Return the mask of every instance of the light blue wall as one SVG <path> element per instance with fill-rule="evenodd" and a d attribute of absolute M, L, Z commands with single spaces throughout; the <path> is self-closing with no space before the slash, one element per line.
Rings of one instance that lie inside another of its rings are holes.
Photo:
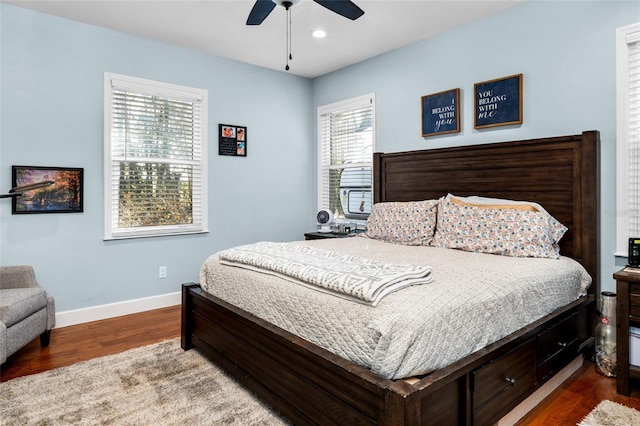
<path fill-rule="evenodd" d="M 279 241 L 300 239 L 313 223 L 309 218 L 315 217 L 311 165 L 314 157 L 311 80 L 218 58 L 104 29 L 0 4 L 1 49 L 0 140 L 0 187 L 3 192 L 11 187 L 11 165 L 83 167 L 85 172 L 84 213 L 66 214 L 12 215 L 9 199 L 0 200 L 0 265 L 32 264 L 40 281 L 55 297 L 58 312 L 179 291 L 181 282 L 197 281 L 200 265 L 209 254 L 234 245 L 261 240 Z M 209 234 L 114 241 L 103 241 L 103 85 L 104 71 L 207 89 L 209 94 Z M 217 132 L 218 122 L 248 126 L 248 154 L 246 158 L 217 156 Z M 158 280 L 158 268 L 167 265 L 168 278 Z"/>
<path fill-rule="evenodd" d="M 59 312 L 178 291 L 180 283 L 195 280 L 202 261 L 215 250 L 252 241 L 297 239 L 312 226 L 315 213 L 315 115 L 317 106 L 372 92 L 377 96 L 378 151 L 398 151 L 571 134 L 593 129 L 602 131 L 601 279 L 604 290 L 613 290 L 615 215 L 615 28 L 640 21 L 640 7 L 637 2 L 544 2 L 532 1 L 433 38 L 310 81 L 282 73 L 203 55 L 195 52 L 0 4 L 0 189 L 10 187 L 11 164 L 85 167 L 85 212 L 81 214 L 11 215 L 9 200 L 0 200 L 0 264 L 34 264 L 39 278 L 56 297 Z M 210 234 L 103 242 L 103 163 L 103 75 L 105 71 L 209 89 Z M 473 128 L 473 83 L 517 73 L 524 73 L 524 124 L 476 132 Z M 455 135 L 423 139 L 420 134 L 420 96 L 457 87 L 462 88 L 462 133 Z M 217 123 L 248 125 L 248 158 L 218 157 L 216 135 Z M 168 266 L 168 279 L 157 279 L 159 265 Z"/>
<path fill-rule="evenodd" d="M 435 37 L 332 73 L 314 80 L 314 107 L 350 97 L 372 92 L 376 92 L 377 126 L 377 151 L 388 152 L 525 139 L 581 133 L 585 130 L 599 130 L 601 134 L 601 281 L 603 290 L 616 291 L 612 275 L 625 259 L 615 260 L 615 235 L 616 53 L 615 47 L 616 29 L 640 21 L 640 2 L 597 1 L 531 1 Z M 478 131 L 473 128 L 473 88 L 475 83 L 523 72 L 523 125 L 500 127 Z M 420 96 L 454 88 L 461 88 L 462 130 L 460 134 L 421 138 Z"/>

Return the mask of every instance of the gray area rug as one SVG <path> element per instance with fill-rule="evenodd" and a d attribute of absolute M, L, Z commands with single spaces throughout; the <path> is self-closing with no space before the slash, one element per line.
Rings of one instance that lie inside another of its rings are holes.
<path fill-rule="evenodd" d="M 34 375 L 17 378 L 0 384 L 0 424 L 7 425 L 225 425 L 282 425 L 287 424 L 218 368 L 194 350 L 185 352 L 180 347 L 178 338 L 128 351 L 119 354 L 98 358 Z"/>
<path fill-rule="evenodd" d="M 591 413 L 584 418 L 579 424 L 579 426 L 636 426 L 640 425 L 640 412 L 634 409 L 618 403 L 607 400 L 604 400 L 598 404 Z"/>

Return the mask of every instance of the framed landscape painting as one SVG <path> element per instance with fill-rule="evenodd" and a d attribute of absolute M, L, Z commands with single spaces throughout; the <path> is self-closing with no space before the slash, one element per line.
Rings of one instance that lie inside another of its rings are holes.
<path fill-rule="evenodd" d="M 12 214 L 53 213 L 74 213 L 83 212 L 83 168 L 46 167 L 26 166 L 12 166 L 12 187 L 15 192 L 21 192 L 20 196 L 12 197 Z M 37 187 L 34 189 L 19 190 L 21 187 Z"/>

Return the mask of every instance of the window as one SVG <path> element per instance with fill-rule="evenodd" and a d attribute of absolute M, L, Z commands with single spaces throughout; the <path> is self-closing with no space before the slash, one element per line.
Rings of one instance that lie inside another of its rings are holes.
<path fill-rule="evenodd" d="M 143 237 L 203 232 L 207 232 L 207 176 L 206 151 L 207 129 L 207 91 L 113 74 L 105 73 L 105 239 Z"/>
<path fill-rule="evenodd" d="M 616 255 L 627 256 L 629 237 L 640 237 L 640 23 L 629 26 L 617 30 L 617 217 L 617 240 Z"/>
<path fill-rule="evenodd" d="M 345 101 L 318 107 L 318 142 L 319 146 L 318 157 L 318 209 L 329 209 L 337 217 L 343 217 L 347 219 L 365 220 L 371 211 L 372 197 L 372 159 L 375 143 L 375 95 L 371 94 Z"/>

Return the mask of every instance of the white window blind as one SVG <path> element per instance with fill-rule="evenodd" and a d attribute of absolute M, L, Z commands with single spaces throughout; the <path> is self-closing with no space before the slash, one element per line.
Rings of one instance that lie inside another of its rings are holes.
<path fill-rule="evenodd" d="M 617 240 L 616 255 L 627 256 L 629 237 L 640 237 L 640 23 L 629 26 L 617 30 L 617 216 Z"/>
<path fill-rule="evenodd" d="M 371 210 L 372 198 L 372 159 L 375 143 L 375 94 L 370 94 L 345 101 L 318 107 L 318 139 L 319 145 L 318 160 L 318 209 L 330 209 L 338 218 L 343 217 L 347 219 L 363 220 L 367 218 Z"/>
<path fill-rule="evenodd" d="M 201 232 L 207 232 L 206 143 L 207 92 L 203 90 L 106 73 L 105 82 L 105 239 L 143 237 Z"/>

